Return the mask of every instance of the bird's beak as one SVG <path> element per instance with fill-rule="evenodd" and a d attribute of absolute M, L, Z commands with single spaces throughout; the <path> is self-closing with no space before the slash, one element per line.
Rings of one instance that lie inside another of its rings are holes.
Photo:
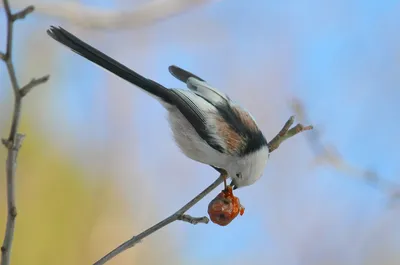
<path fill-rule="evenodd" d="M 233 180 L 232 180 L 230 184 L 229 184 L 232 188 L 234 190 L 238 189 L 237 188 L 237 186 Z"/>

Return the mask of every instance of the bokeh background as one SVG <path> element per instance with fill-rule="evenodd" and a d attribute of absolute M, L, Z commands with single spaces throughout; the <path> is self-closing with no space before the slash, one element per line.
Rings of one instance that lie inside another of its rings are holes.
<path fill-rule="evenodd" d="M 301 122 L 311 122 L 320 134 L 303 133 L 287 141 L 272 155 L 262 178 L 254 185 L 236 192 L 247 211 L 225 228 L 213 224 L 193 226 L 187 223 L 175 222 L 114 259 L 107 264 L 189 264 L 376 265 L 400 265 L 400 202 L 396 203 L 391 193 L 400 182 L 398 114 L 400 110 L 400 1 L 339 0 L 279 1 L 266 0 L 250 1 L 228 0 L 218 1 L 164 0 L 161 7 L 147 0 L 38 1 L 14 0 L 10 5 L 21 7 L 31 4 L 43 7 L 49 4 L 55 16 L 49 16 L 43 8 L 15 24 L 14 59 L 20 84 L 24 84 L 34 77 L 50 74 L 52 78 L 25 98 L 20 132 L 27 134 L 18 158 L 17 182 L 17 200 L 18 214 L 11 264 L 91 264 L 119 244 L 171 214 L 212 182 L 219 175 L 213 169 L 187 159 L 173 143 L 163 106 L 138 89 L 76 55 L 47 36 L 46 29 L 51 25 L 61 25 L 86 41 L 144 75 L 170 87 L 185 86 L 168 73 L 167 67 L 173 63 L 190 70 L 228 94 L 251 112 L 270 141 L 291 114 L 297 114 Z M 121 17 L 137 13 L 139 22 L 122 27 L 96 28 L 76 22 L 91 10 L 119 13 Z M 4 63 L 0 67 L 0 133 L 5 138 L 8 134 L 12 109 L 12 91 Z M 5 170 L 6 149 L 0 148 L 0 187 L 0 236 L 2 241 L 6 217 Z M 189 211 L 190 215 L 205 216 L 208 202 L 219 192 L 219 188 Z M 183 4 L 191 7 L 152 22 L 150 13 L 162 14 Z M 4 50 L 6 30 L 4 13 L 1 7 L 0 26 L 0 44 Z M 364 180 L 364 171 L 373 173 L 386 188 Z M 307 118 L 291 105 L 296 98 Z M 145 15 L 139 13 L 142 6 L 151 7 Z M 83 8 L 66 9 L 70 3 Z M 141 26 L 140 19 L 151 20 Z"/>

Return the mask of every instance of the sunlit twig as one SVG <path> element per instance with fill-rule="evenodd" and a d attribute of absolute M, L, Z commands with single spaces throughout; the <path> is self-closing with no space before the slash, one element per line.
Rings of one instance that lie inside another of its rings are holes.
<path fill-rule="evenodd" d="M 24 18 L 34 10 L 34 6 L 29 6 L 18 12 L 13 14 L 11 11 L 8 0 L 3 0 L 3 4 L 6 16 L 7 24 L 7 28 L 6 49 L 5 53 L 0 53 L 0 59 L 4 61 L 7 67 L 14 95 L 14 108 L 10 132 L 7 139 L 2 139 L 2 143 L 6 147 L 8 152 L 6 164 L 7 194 L 7 205 L 8 211 L 6 227 L 4 240 L 1 249 L 1 265 L 10 265 L 10 254 L 14 235 L 15 225 L 15 219 L 17 214 L 17 210 L 15 200 L 15 177 L 17 158 L 18 152 L 21 146 L 24 136 L 24 135 L 18 133 L 18 127 L 21 114 L 22 98 L 36 86 L 45 82 L 48 80 L 49 76 L 45 76 L 38 79 L 34 79 L 28 84 L 21 88 L 18 84 L 12 58 L 12 52 L 13 30 L 14 22 Z"/>

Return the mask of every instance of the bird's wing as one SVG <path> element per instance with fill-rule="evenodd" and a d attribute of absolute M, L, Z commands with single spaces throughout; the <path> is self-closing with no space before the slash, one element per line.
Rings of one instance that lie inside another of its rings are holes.
<path fill-rule="evenodd" d="M 177 66 L 173 65 L 172 65 L 168 67 L 170 73 L 176 78 L 181 81 L 185 83 L 187 83 L 188 79 L 191 77 L 198 79 L 198 80 L 206 82 L 205 80 L 197 76 L 192 73 Z"/>
<path fill-rule="evenodd" d="M 206 117 L 211 113 L 217 111 L 213 105 L 208 102 L 191 91 L 187 90 L 175 89 L 170 89 L 172 95 L 171 98 L 172 102 L 185 117 L 190 123 L 202 139 L 206 141 L 210 146 L 219 152 L 224 152 L 224 148 L 219 144 L 212 129 L 211 131 L 209 121 L 211 119 Z"/>
<path fill-rule="evenodd" d="M 224 147 L 221 152 L 227 153 L 239 156 L 243 156 L 255 151 L 268 143 L 250 113 L 231 101 L 228 96 L 209 85 L 205 80 L 181 68 L 172 65 L 168 68 L 172 75 L 183 82 L 185 82 L 190 90 L 179 90 L 183 97 L 190 97 L 184 100 L 187 107 L 193 108 L 189 111 L 197 113 L 197 121 L 204 120 L 206 124 L 199 124 L 191 122 L 201 137 L 207 141 L 211 145 L 216 143 L 212 141 L 206 140 L 204 136 L 199 133 L 199 129 L 203 129 L 210 134 L 210 126 L 205 118 L 199 119 L 202 114 L 207 111 L 207 106 L 215 108 L 217 115 L 220 119 L 213 125 L 219 127 L 225 127 L 219 131 L 219 138 L 222 142 Z M 189 116 L 184 114 L 188 120 Z M 188 102 L 189 99 L 193 102 Z M 194 108 L 191 103 L 194 103 Z M 218 147 L 222 146 L 217 144 Z M 218 150 L 216 147 L 214 149 Z"/>
<path fill-rule="evenodd" d="M 223 104 L 230 101 L 229 97 L 211 86 L 203 79 L 177 66 L 171 65 L 169 68 L 170 73 L 175 77 L 181 81 L 187 84 L 188 88 L 192 90 L 196 94 L 212 104 L 213 105 Z"/>

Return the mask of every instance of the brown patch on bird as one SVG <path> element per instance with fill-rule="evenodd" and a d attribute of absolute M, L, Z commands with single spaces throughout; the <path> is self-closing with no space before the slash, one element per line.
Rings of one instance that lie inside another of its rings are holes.
<path fill-rule="evenodd" d="M 252 131 L 259 131 L 259 129 L 256 123 L 249 113 L 240 108 L 241 107 L 232 106 L 232 109 L 233 111 L 246 127 L 248 128 Z"/>
<path fill-rule="evenodd" d="M 220 135 L 226 145 L 227 150 L 229 154 L 235 154 L 240 152 L 240 151 L 243 147 L 243 142 L 241 137 L 236 131 L 232 129 L 228 123 L 221 117 L 220 116 L 216 116 L 216 128 L 218 135 Z"/>

